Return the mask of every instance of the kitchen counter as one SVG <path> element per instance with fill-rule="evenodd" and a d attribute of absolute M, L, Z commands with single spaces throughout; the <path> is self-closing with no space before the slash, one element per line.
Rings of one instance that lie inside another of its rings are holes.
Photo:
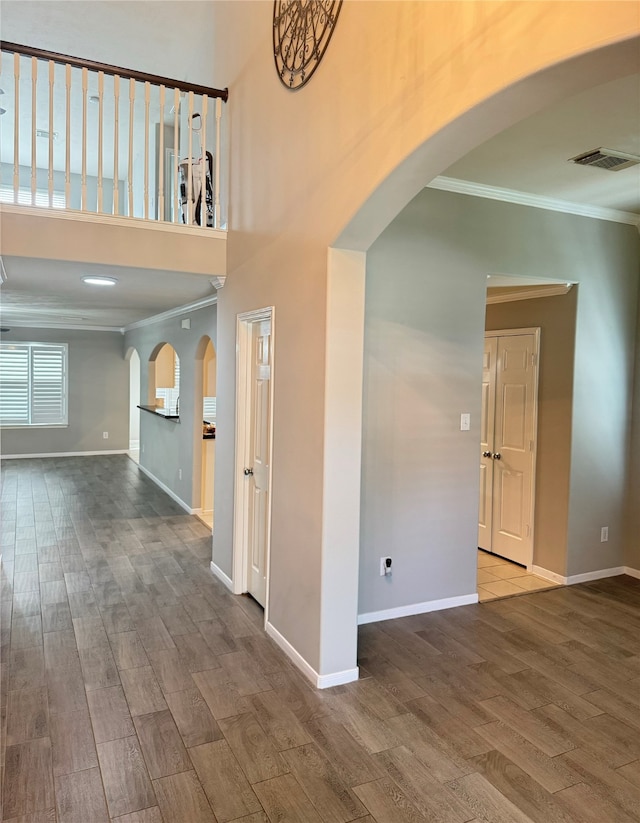
<path fill-rule="evenodd" d="M 137 405 L 137 408 L 175 422 L 179 422 L 180 419 L 178 414 L 172 414 L 169 410 L 162 407 L 150 405 Z"/>

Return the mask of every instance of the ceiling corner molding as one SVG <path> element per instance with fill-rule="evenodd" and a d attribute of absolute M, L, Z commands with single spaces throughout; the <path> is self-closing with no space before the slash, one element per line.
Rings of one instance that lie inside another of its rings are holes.
<path fill-rule="evenodd" d="M 48 322 L 35 320 L 33 321 L 15 320 L 8 317 L 4 317 L 1 322 L 6 326 L 18 328 L 51 329 L 78 331 L 107 332 L 123 334 L 124 329 L 116 326 L 105 326 L 81 324 Z"/>
<path fill-rule="evenodd" d="M 227 277 L 227 275 L 218 275 L 210 279 L 210 283 L 217 291 L 222 288 L 223 288 Z"/>
<path fill-rule="evenodd" d="M 126 332 L 177 317 L 185 313 L 197 310 L 217 303 L 217 295 L 213 295 L 188 304 L 183 305 L 167 311 L 134 322 L 124 327 L 123 331 Z"/>
<path fill-rule="evenodd" d="M 555 284 L 547 286 L 534 287 L 510 288 L 508 292 L 504 292 L 497 294 L 491 294 L 491 287 L 487 291 L 486 304 L 492 304 L 510 302 L 554 296 L 565 295 L 571 290 L 573 284 L 568 283 L 564 284 Z"/>
<path fill-rule="evenodd" d="M 596 219 L 636 226 L 640 231 L 640 216 L 636 214 L 608 208 L 576 203 L 515 190 L 497 187 L 444 176 L 437 176 L 428 184 L 427 188 L 464 194 L 494 200 Z"/>

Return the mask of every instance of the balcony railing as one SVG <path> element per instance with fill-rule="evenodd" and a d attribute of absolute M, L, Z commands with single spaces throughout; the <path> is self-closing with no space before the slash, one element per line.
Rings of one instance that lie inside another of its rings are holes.
<path fill-rule="evenodd" d="M 220 196 L 220 143 L 222 108 L 229 92 L 5 42 L 0 42 L 0 202 L 122 216 L 186 225 L 220 228 L 224 226 Z"/>

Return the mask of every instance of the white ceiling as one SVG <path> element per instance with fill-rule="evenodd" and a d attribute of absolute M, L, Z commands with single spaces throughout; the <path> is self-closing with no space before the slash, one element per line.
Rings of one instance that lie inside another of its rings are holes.
<path fill-rule="evenodd" d="M 481 145 L 443 172 L 443 176 L 580 204 L 608 208 L 640 214 L 640 165 L 616 172 L 576 165 L 568 159 L 595 148 L 604 147 L 640 156 L 640 74 L 632 74 L 581 93 L 522 121 Z"/>

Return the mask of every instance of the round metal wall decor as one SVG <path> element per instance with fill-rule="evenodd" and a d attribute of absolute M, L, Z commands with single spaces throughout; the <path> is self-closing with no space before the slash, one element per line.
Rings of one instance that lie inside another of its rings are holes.
<path fill-rule="evenodd" d="M 275 64 L 281 81 L 287 88 L 294 90 L 301 88 L 311 77 L 321 61 L 332 35 L 342 4 L 342 0 L 275 0 L 273 15 L 273 40 Z"/>

